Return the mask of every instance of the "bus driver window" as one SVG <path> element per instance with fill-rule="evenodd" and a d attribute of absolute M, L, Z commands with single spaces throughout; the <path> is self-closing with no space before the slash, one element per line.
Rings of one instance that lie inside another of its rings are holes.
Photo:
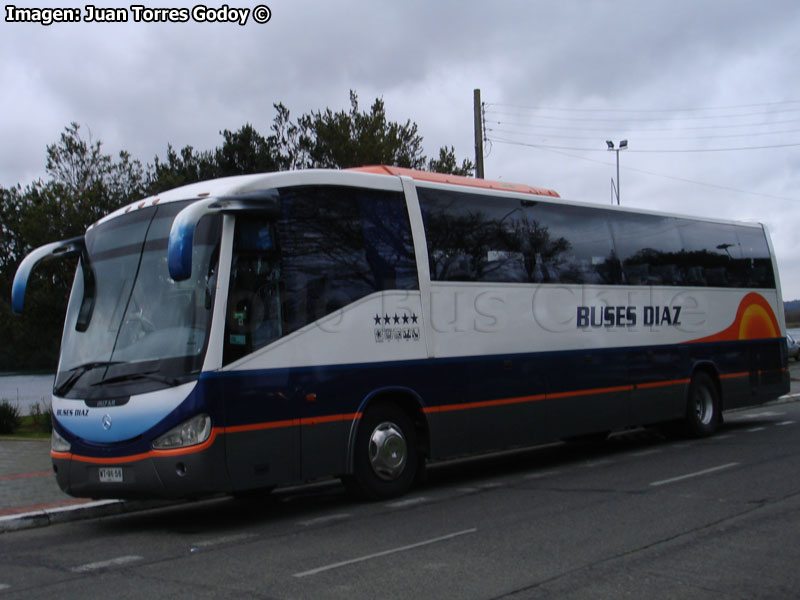
<path fill-rule="evenodd" d="M 281 277 L 279 255 L 277 251 L 272 223 L 264 219 L 237 220 L 235 233 L 227 311 L 225 340 L 223 362 L 228 364 L 277 339 L 282 335 L 282 324 L 280 294 L 280 283 Z"/>

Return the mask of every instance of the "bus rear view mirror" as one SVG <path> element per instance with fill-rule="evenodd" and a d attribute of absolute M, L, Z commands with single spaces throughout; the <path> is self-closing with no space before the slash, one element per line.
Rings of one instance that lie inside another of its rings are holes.
<path fill-rule="evenodd" d="M 227 197 L 206 199 L 195 202 L 178 213 L 172 225 L 169 236 L 168 249 L 168 269 L 173 280 L 178 281 L 186 280 L 191 276 L 192 262 L 192 249 L 194 236 L 197 225 L 204 216 L 222 213 L 250 212 L 269 217 L 277 217 L 280 212 L 280 198 L 277 190 L 272 189 L 256 192 Z"/>
<path fill-rule="evenodd" d="M 39 262 L 55 258 L 66 258 L 81 255 L 85 248 L 84 238 L 82 236 L 44 245 L 30 252 L 22 261 L 16 271 L 12 287 L 12 311 L 16 314 L 22 314 L 24 306 L 24 299 L 30 274 Z"/>

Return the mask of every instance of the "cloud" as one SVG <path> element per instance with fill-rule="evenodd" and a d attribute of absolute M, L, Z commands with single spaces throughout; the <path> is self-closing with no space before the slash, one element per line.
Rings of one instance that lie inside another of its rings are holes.
<path fill-rule="evenodd" d="M 273 103 L 282 101 L 296 116 L 311 110 L 348 108 L 348 90 L 355 89 L 363 106 L 383 97 L 390 119 L 418 123 L 429 156 L 443 145 L 455 145 L 458 157 L 473 157 L 472 90 L 479 87 L 486 104 L 529 107 L 529 116 L 544 108 L 570 109 L 548 119 L 520 119 L 503 125 L 514 134 L 488 134 L 486 176 L 551 187 L 567 198 L 609 204 L 616 157 L 605 150 L 605 139 L 628 139 L 631 147 L 620 155 L 622 200 L 628 206 L 731 219 L 758 218 L 771 225 L 787 297 L 800 297 L 800 265 L 791 256 L 800 214 L 797 199 L 800 147 L 724 152 L 647 153 L 643 150 L 692 150 L 800 143 L 800 104 L 768 105 L 800 99 L 800 84 L 795 75 L 799 57 L 800 5 L 792 0 L 748 0 L 535 2 L 516 0 L 488 3 L 451 0 L 377 4 L 360 0 L 320 3 L 305 0 L 269 0 L 273 19 L 264 25 L 180 23 L 55 24 L 48 26 L 4 22 L 0 44 L 0 140 L 0 185 L 26 184 L 44 174 L 45 149 L 72 120 L 82 125 L 112 153 L 124 149 L 146 163 L 170 144 L 210 150 L 220 142 L 219 131 L 250 123 L 265 134 L 274 116 Z M 765 125 L 747 126 L 718 107 L 760 105 L 750 122 L 772 123 L 770 135 Z M 717 109 L 707 131 L 688 129 L 699 108 Z M 660 122 L 641 120 L 657 109 L 668 109 Z M 588 150 L 558 150 L 554 146 Z"/>

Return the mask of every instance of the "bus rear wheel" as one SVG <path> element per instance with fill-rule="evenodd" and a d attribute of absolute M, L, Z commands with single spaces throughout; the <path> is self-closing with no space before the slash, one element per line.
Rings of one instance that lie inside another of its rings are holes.
<path fill-rule="evenodd" d="M 715 433 L 721 421 L 721 404 L 718 390 L 712 378 L 704 372 L 697 372 L 692 378 L 688 392 L 686 422 L 687 433 L 693 437 L 706 437 Z"/>
<path fill-rule="evenodd" d="M 354 472 L 349 481 L 351 490 L 369 499 L 377 500 L 399 496 L 407 492 L 415 480 L 419 463 L 419 453 L 416 430 L 410 417 L 395 404 L 379 404 L 369 409 L 365 414 L 359 426 L 354 447 Z"/>

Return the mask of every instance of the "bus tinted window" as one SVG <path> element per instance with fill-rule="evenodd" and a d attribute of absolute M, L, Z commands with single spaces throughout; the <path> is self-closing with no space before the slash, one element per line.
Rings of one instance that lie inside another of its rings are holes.
<path fill-rule="evenodd" d="M 545 276 L 542 280 L 534 278 L 535 282 L 549 282 L 611 284 L 620 282 L 620 263 L 614 248 L 606 212 L 602 210 L 584 207 L 543 203 L 537 203 L 529 208 L 530 213 L 535 221 L 547 232 L 551 240 L 563 240 L 557 254 L 547 253 L 542 256 L 542 265 Z M 537 263 L 540 256 L 535 256 Z"/>
<path fill-rule="evenodd" d="M 426 231 L 431 277 L 436 280 L 500 282 L 538 282 L 611 283 L 618 279 L 618 262 L 614 254 L 609 228 L 602 211 L 580 207 L 557 205 L 528 200 L 501 198 L 419 187 L 418 192 Z"/>
<path fill-rule="evenodd" d="M 742 252 L 742 266 L 740 278 L 743 287 L 757 287 L 768 288 L 776 286 L 769 249 L 763 230 L 759 228 L 738 228 L 737 235 Z"/>
<path fill-rule="evenodd" d="M 286 292 L 286 314 L 288 331 L 294 330 L 373 292 L 390 289 L 418 289 L 418 281 L 407 212 L 402 194 L 367 189 L 330 187 L 308 187 L 281 189 L 283 216 L 277 225 L 283 263 Z"/>
<path fill-rule="evenodd" d="M 623 283 L 630 285 L 681 285 L 683 280 L 678 262 L 678 258 L 681 248 L 681 240 L 677 228 L 678 219 L 667 217 L 620 212 L 616 212 L 613 216 L 612 228 L 616 252 L 622 263 Z"/>
<path fill-rule="evenodd" d="M 406 204 L 402 194 L 369 189 L 310 186 L 281 189 L 282 217 L 276 221 L 252 215 L 238 218 L 235 231 L 224 363 L 232 361 L 374 292 L 392 289 L 418 289 L 418 280 Z"/>
<path fill-rule="evenodd" d="M 418 193 L 426 232 L 431 276 L 434 281 L 461 281 L 735 287 L 774 287 L 772 264 L 763 229 L 689 220 L 676 217 L 636 213 L 520 199 L 495 197 L 418 186 Z"/>

